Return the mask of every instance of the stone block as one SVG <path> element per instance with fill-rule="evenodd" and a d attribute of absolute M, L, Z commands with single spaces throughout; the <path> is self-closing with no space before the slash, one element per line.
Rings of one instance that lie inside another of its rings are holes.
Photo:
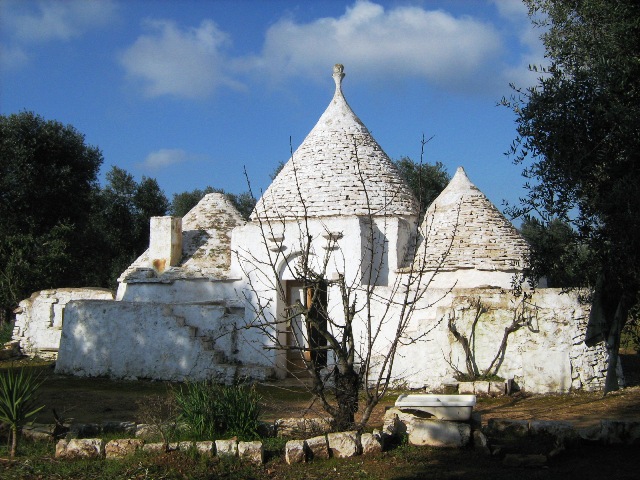
<path fill-rule="evenodd" d="M 308 438 L 331 432 L 334 428 L 335 423 L 333 419 L 328 417 L 318 417 L 316 418 L 288 418 L 276 420 L 275 427 L 278 437 Z"/>
<path fill-rule="evenodd" d="M 59 440 L 56 444 L 55 451 L 55 458 L 64 458 L 68 444 L 68 440 L 63 439 Z"/>
<path fill-rule="evenodd" d="M 105 446 L 105 458 L 121 458 L 132 454 L 139 449 L 141 449 L 144 443 L 142 439 L 116 439 L 108 442 Z"/>
<path fill-rule="evenodd" d="M 145 443 L 142 447 L 143 452 L 152 453 L 157 453 L 157 454 L 166 452 L 165 451 L 165 447 L 164 443 Z"/>
<path fill-rule="evenodd" d="M 213 441 L 197 441 L 199 442 L 195 442 L 195 447 L 196 449 L 201 455 L 212 456 L 215 454 L 215 449 L 214 447 L 215 445 Z"/>
<path fill-rule="evenodd" d="M 458 385 L 458 393 L 461 394 L 474 394 L 475 392 L 474 386 L 474 382 L 460 382 Z"/>
<path fill-rule="evenodd" d="M 314 437 L 306 440 L 309 456 L 310 459 L 325 459 L 329 458 L 329 451 L 327 439 L 325 435 Z"/>
<path fill-rule="evenodd" d="M 444 447 L 462 447 L 469 443 L 471 436 L 471 429 L 469 424 L 457 422 L 434 420 L 415 418 L 409 433 L 409 443 L 412 445 L 422 446 L 426 445 Z"/>
<path fill-rule="evenodd" d="M 105 449 L 105 445 L 103 439 L 79 439 L 75 438 L 68 441 L 65 440 L 61 440 L 56 447 L 56 454 L 58 458 L 100 458 L 104 457 Z"/>
<path fill-rule="evenodd" d="M 473 430 L 473 444 L 474 448 L 483 452 L 487 454 L 487 455 L 491 455 L 491 450 L 490 450 L 487 438 L 484 433 L 479 430 Z"/>
<path fill-rule="evenodd" d="M 54 437 L 55 425 L 51 424 L 34 424 L 32 425 L 24 426 L 21 433 L 23 437 L 38 441 L 51 441 Z"/>
<path fill-rule="evenodd" d="M 195 442 L 191 441 L 181 441 L 183 442 L 178 442 L 177 450 L 183 451 L 187 451 L 195 448 Z"/>
<path fill-rule="evenodd" d="M 560 441 L 564 442 L 572 440 L 578 437 L 576 430 L 572 424 L 568 422 L 556 421 L 546 421 L 534 420 L 529 423 L 529 432 L 534 435 L 547 434 L 555 437 Z"/>
<path fill-rule="evenodd" d="M 506 387 L 505 382 L 497 381 L 491 381 L 493 382 L 489 382 L 489 395 L 492 396 L 501 396 L 505 395 Z"/>
<path fill-rule="evenodd" d="M 302 463 L 306 461 L 306 442 L 303 440 L 291 440 L 286 443 L 285 448 L 285 459 L 287 464 L 298 463 Z"/>
<path fill-rule="evenodd" d="M 488 422 L 488 427 L 490 432 L 495 433 L 510 434 L 518 436 L 525 436 L 529 434 L 529 422 L 525 420 L 496 419 L 490 419 Z"/>
<path fill-rule="evenodd" d="M 248 442 L 238 442 L 238 455 L 241 459 L 249 461 L 255 464 L 260 464 L 260 465 L 264 463 L 264 451 L 262 442 L 258 441 L 252 441 Z"/>
<path fill-rule="evenodd" d="M 238 444 L 236 439 L 232 439 L 230 440 L 216 440 L 215 442 L 216 452 L 219 457 L 238 457 Z"/>
<path fill-rule="evenodd" d="M 348 458 L 357 455 L 359 452 L 357 437 L 357 432 L 353 431 L 346 432 L 328 433 L 327 435 L 327 439 L 330 452 L 333 457 L 340 458 Z"/>
<path fill-rule="evenodd" d="M 640 444 L 640 422 L 636 421 L 627 421 L 601 420 L 601 429 L 600 438 L 602 442 L 609 445 L 622 444 L 631 445 Z"/>
<path fill-rule="evenodd" d="M 363 433 L 360 438 L 361 453 L 365 455 L 380 453 L 383 451 L 383 447 L 382 438 L 380 434 L 372 433 Z"/>
<path fill-rule="evenodd" d="M 490 383 L 492 382 L 484 381 L 477 381 L 472 383 L 474 383 L 474 390 L 475 394 L 480 395 L 489 395 L 490 391 Z"/>

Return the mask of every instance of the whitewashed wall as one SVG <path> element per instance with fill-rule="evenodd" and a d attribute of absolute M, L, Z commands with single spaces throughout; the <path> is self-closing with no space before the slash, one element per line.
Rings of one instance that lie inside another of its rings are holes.
<path fill-rule="evenodd" d="M 13 332 L 13 341 L 20 341 L 20 348 L 23 353 L 30 356 L 39 356 L 45 358 L 56 358 L 60 342 L 61 333 L 65 316 L 65 307 L 69 301 L 83 299 L 100 299 L 111 300 L 115 297 L 110 290 L 96 288 L 61 288 L 40 291 L 33 293 L 31 297 L 20 302 Z"/>
<path fill-rule="evenodd" d="M 168 380 L 190 380 L 211 379 L 229 383 L 239 377 L 265 378 L 273 373 L 269 364 L 248 364 L 242 348 L 248 342 L 236 328 L 243 315 L 242 309 L 229 308 L 221 305 L 201 304 L 180 304 L 174 305 L 116 301 L 76 301 L 68 304 L 56 368 L 56 372 L 84 376 L 108 376 L 116 378 L 150 378 Z"/>

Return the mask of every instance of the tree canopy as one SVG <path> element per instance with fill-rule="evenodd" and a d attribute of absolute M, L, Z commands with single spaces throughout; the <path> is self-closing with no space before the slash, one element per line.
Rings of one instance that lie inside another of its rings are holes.
<path fill-rule="evenodd" d="M 71 126 L 43 118 L 31 112 L 0 116 L 0 249 L 0 323 L 7 320 L 19 301 L 37 290 L 58 287 L 100 286 L 113 287 L 118 274 L 148 247 L 149 216 L 166 214 L 168 202 L 155 180 L 145 177 L 138 183 L 126 171 L 115 167 L 108 173 L 106 187 L 99 186 L 97 176 L 104 159 L 98 147 L 86 145 L 84 136 Z"/>
<path fill-rule="evenodd" d="M 400 173 L 407 182 L 409 186 L 420 203 L 420 209 L 423 214 L 428 207 L 449 183 L 451 178 L 441 161 L 434 164 L 424 163 L 417 163 L 408 157 L 404 156 L 394 162 Z"/>
<path fill-rule="evenodd" d="M 640 65 L 640 6 L 636 0 L 526 0 L 532 17 L 545 28 L 542 38 L 550 65 L 543 71 L 536 87 L 519 91 L 511 101 L 506 101 L 516 112 L 518 137 L 511 148 L 516 162 L 524 166 L 528 192 L 520 207 L 511 211 L 516 214 L 536 214 L 545 223 L 557 218 L 573 225 L 577 233 L 576 239 L 588 247 L 591 257 L 591 269 L 584 272 L 594 289 L 589 341 L 605 340 L 612 356 L 605 391 L 617 388 L 615 371 L 619 334 L 630 308 L 637 303 L 640 284 Z"/>

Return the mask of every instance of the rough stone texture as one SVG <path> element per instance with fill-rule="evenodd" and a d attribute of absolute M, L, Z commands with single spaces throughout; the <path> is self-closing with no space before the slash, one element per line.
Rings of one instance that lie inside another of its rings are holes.
<path fill-rule="evenodd" d="M 187 451 L 195 448 L 195 442 L 191 441 L 181 441 L 183 442 L 178 442 L 178 447 L 177 449 L 181 451 Z"/>
<path fill-rule="evenodd" d="M 306 214 L 310 217 L 318 217 L 342 215 L 366 215 L 372 211 L 376 215 L 388 214 L 413 215 L 417 214 L 417 203 L 410 189 L 393 164 L 346 102 L 341 90 L 342 70 L 335 72 L 336 88 L 333 99 L 315 126 L 282 169 L 258 202 L 250 219 L 256 220 L 257 216 L 275 218 L 302 218 Z M 299 196 L 298 185 L 303 185 L 304 206 Z"/>
<path fill-rule="evenodd" d="M 142 447 L 142 451 L 149 453 L 161 453 L 165 452 L 165 445 L 162 443 L 145 443 Z"/>
<path fill-rule="evenodd" d="M 482 431 L 478 430 L 473 430 L 472 434 L 473 438 L 473 444 L 474 448 L 483 452 L 488 455 L 490 455 L 491 451 L 489 447 L 488 439 L 487 438 Z"/>
<path fill-rule="evenodd" d="M 53 439 L 55 430 L 55 424 L 35 424 L 31 425 L 23 426 L 21 433 L 23 437 L 32 439 L 33 440 L 43 440 L 48 441 Z"/>
<path fill-rule="evenodd" d="M 370 433 L 362 433 L 360 439 L 361 453 L 364 455 L 376 454 L 383 451 L 383 447 L 382 438 L 380 434 Z"/>
<path fill-rule="evenodd" d="M 291 418 L 279 419 L 274 423 L 278 437 L 282 437 L 307 438 L 331 432 L 333 430 L 335 423 L 333 419 L 329 417 L 305 418 L 300 418 L 295 417 Z"/>
<path fill-rule="evenodd" d="M 105 442 L 101 439 L 71 439 L 70 441 L 62 440 L 56 445 L 56 458 L 99 458 L 104 457 L 105 451 Z"/>
<path fill-rule="evenodd" d="M 285 459 L 287 464 L 298 463 L 302 463 L 306 461 L 306 442 L 303 440 L 289 440 L 285 445 Z"/>
<path fill-rule="evenodd" d="M 156 272 L 151 264 L 148 250 L 143 253 L 134 263 L 125 270 L 118 280 L 123 283 L 150 282 L 167 282 L 180 278 L 207 279 L 211 277 L 218 278 L 228 278 L 231 261 L 231 229 L 246 223 L 240 214 L 223 193 L 212 193 L 205 196 L 182 220 L 182 261 L 174 268 L 169 267 L 161 273 Z M 120 287 L 118 298 L 122 298 Z"/>
<path fill-rule="evenodd" d="M 106 458 L 121 458 L 133 454 L 136 450 L 141 449 L 144 443 L 141 439 L 117 439 L 107 442 L 104 448 Z"/>
<path fill-rule="evenodd" d="M 441 447 L 462 447 L 469 443 L 471 436 L 471 429 L 469 424 L 457 422 L 444 421 L 414 418 L 409 430 L 409 444 L 414 445 L 421 446 L 425 445 Z"/>
<path fill-rule="evenodd" d="M 328 445 L 332 456 L 338 458 L 348 458 L 357 455 L 359 452 L 357 432 L 353 431 L 347 432 L 339 432 L 327 434 Z"/>
<path fill-rule="evenodd" d="M 198 452 L 202 455 L 213 456 L 215 453 L 215 443 L 212 441 L 197 441 L 199 442 L 195 442 L 195 447 Z"/>
<path fill-rule="evenodd" d="M 570 422 L 554 421 L 547 421 L 533 420 L 529 422 L 529 432 L 533 435 L 546 434 L 554 436 L 562 443 L 576 439 L 578 434 L 574 426 Z"/>
<path fill-rule="evenodd" d="M 619 444 L 635 445 L 640 443 L 640 422 L 636 421 L 627 421 L 601 420 L 600 439 L 601 442 L 612 445 Z"/>
<path fill-rule="evenodd" d="M 460 382 L 458 385 L 458 393 L 461 394 L 475 394 L 475 387 L 474 382 Z"/>
<path fill-rule="evenodd" d="M 421 228 L 423 243 L 419 245 L 414 267 L 420 270 L 456 271 L 462 269 L 472 269 L 488 271 L 504 271 L 517 274 L 524 266 L 529 249 L 524 239 L 513 226 L 467 177 L 463 168 L 459 167 L 451 182 L 427 209 Z"/>
<path fill-rule="evenodd" d="M 314 437 L 306 440 L 306 442 L 310 459 L 325 459 L 329 458 L 329 449 L 326 435 L 322 435 L 320 436 Z"/>
<path fill-rule="evenodd" d="M 218 456 L 223 457 L 225 456 L 230 457 L 238 457 L 238 442 L 234 438 L 229 440 L 216 440 L 215 442 L 216 452 Z"/>
<path fill-rule="evenodd" d="M 488 424 L 488 428 L 490 432 L 499 433 L 507 433 L 513 435 L 524 436 L 529 434 L 529 422 L 525 420 L 496 419 L 489 419 Z"/>
<path fill-rule="evenodd" d="M 246 460 L 252 463 L 259 464 L 264 464 L 264 450 L 262 442 L 258 441 L 251 441 L 249 442 L 238 442 L 238 455 L 241 459 Z"/>
<path fill-rule="evenodd" d="M 59 346 L 66 304 L 72 300 L 93 299 L 113 300 L 114 294 L 110 290 L 97 288 L 59 288 L 35 292 L 27 299 L 21 301 L 17 311 L 13 335 L 13 341 L 19 341 L 20 348 L 24 354 L 31 356 L 38 356 L 43 358 L 56 359 Z"/>

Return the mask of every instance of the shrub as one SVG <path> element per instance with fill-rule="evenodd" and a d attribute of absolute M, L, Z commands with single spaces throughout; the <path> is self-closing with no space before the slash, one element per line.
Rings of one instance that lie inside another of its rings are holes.
<path fill-rule="evenodd" d="M 0 322 L 0 345 L 11 341 L 13 333 L 13 329 L 14 325 L 13 321 L 8 322 Z"/>
<path fill-rule="evenodd" d="M 206 381 L 189 383 L 175 391 L 175 399 L 179 409 L 180 419 L 187 424 L 192 434 L 199 439 L 213 439 L 225 435 L 236 436 L 245 440 L 257 438 L 258 433 L 261 398 L 254 388 L 239 384 L 228 386 L 220 385 Z"/>
<path fill-rule="evenodd" d="M 42 381 L 31 373 L 21 369 L 16 372 L 12 369 L 8 369 L 4 374 L 0 375 L 0 421 L 9 425 L 9 439 L 11 444 L 10 451 L 10 457 L 13 458 L 16 453 L 19 433 L 28 420 L 41 410 L 44 406 L 36 407 L 36 396 L 38 388 L 42 385 Z"/>

